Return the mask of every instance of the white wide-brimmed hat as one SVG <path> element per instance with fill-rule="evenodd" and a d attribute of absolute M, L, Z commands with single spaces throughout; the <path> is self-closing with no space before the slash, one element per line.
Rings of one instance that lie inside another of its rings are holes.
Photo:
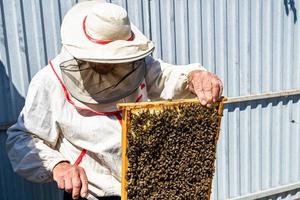
<path fill-rule="evenodd" d="M 94 62 L 103 63 L 123 63 L 135 61 L 143 58 L 150 54 L 154 49 L 154 44 L 133 25 L 130 22 L 126 10 L 119 6 L 114 4 L 97 1 L 88 1 L 79 3 L 69 10 L 63 20 L 61 28 L 61 35 L 63 47 L 73 56 L 77 59 Z"/>

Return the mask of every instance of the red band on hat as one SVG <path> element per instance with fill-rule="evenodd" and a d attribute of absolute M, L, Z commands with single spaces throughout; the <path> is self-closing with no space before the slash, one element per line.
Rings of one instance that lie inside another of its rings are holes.
<path fill-rule="evenodd" d="M 87 16 L 86 16 L 83 21 L 83 30 L 86 37 L 91 41 L 95 43 L 103 45 L 107 44 L 114 41 L 110 40 L 100 40 L 92 38 L 87 32 L 86 29 L 86 22 Z M 133 40 L 135 36 L 133 32 L 131 30 L 131 35 L 129 39 L 127 39 L 127 41 L 131 41 Z"/>

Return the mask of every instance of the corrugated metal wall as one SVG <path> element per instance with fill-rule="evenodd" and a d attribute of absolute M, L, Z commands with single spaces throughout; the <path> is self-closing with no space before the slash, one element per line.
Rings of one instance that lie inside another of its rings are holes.
<path fill-rule="evenodd" d="M 182 64 L 193 62 L 200 62 L 211 71 L 217 73 L 223 81 L 225 86 L 224 95 L 231 97 L 296 88 L 300 88 L 300 22 L 292 8 L 293 2 L 299 14 L 300 0 L 146 0 L 111 0 L 127 9 L 132 21 L 149 37 L 156 43 L 155 57 L 159 57 L 168 62 Z M 300 95 L 289 97 L 245 102 L 226 105 L 224 115 L 218 149 L 216 174 L 214 180 L 212 199 L 228 199 L 245 195 L 292 183 L 300 183 Z M 59 52 L 59 26 L 67 9 L 77 1 L 73 0 L 50 0 L 46 1 L 36 0 L 0 0 L 0 124 L 4 126 L 15 120 L 23 104 L 28 84 L 34 74 Z M 49 186 L 34 185 L 23 180 L 12 172 L 6 156 L 4 147 L 5 135 L 3 130 L 0 134 L 0 156 L 1 160 L 0 175 L 0 199 L 8 200 L 23 199 L 57 199 L 55 185 Z M 266 198 L 268 199 L 293 199 L 300 196 L 300 190 L 295 190 Z"/>
<path fill-rule="evenodd" d="M 59 52 L 60 46 L 60 32 L 59 27 L 64 13 L 77 1 L 73 0 L 63 0 L 59 1 L 47 0 L 0 0 L 0 123 L 2 130 L 0 133 L 0 186 L 0 200 L 15 200 L 19 199 L 26 200 L 56 200 L 61 199 L 61 193 L 59 193 L 55 184 L 33 184 L 16 175 L 12 170 L 5 152 L 5 140 L 6 136 L 4 131 L 5 125 L 15 121 L 23 105 L 29 82 L 33 75 L 46 64 L 48 59 L 52 58 Z"/>

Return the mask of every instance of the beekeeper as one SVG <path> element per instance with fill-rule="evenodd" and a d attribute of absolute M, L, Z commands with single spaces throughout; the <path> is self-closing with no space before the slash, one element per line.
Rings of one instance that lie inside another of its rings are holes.
<path fill-rule="evenodd" d="M 66 15 L 61 26 L 62 49 L 61 53 L 35 75 L 30 84 L 24 108 L 21 112 L 16 124 L 9 128 L 7 142 L 7 152 L 14 170 L 27 179 L 36 182 L 43 182 L 56 181 L 59 188 L 65 191 L 65 199 L 76 199 L 80 198 L 95 199 L 120 199 L 121 187 L 120 181 L 121 163 L 121 112 L 116 108 L 117 103 L 146 101 L 151 100 L 185 98 L 192 97 L 195 93 L 203 105 L 209 105 L 218 100 L 222 92 L 222 84 L 217 76 L 207 71 L 198 64 L 193 64 L 182 66 L 171 65 L 155 59 L 150 56 L 154 49 L 154 44 L 148 39 L 131 23 L 125 10 L 117 5 L 95 1 L 87 1 L 76 4 Z"/>

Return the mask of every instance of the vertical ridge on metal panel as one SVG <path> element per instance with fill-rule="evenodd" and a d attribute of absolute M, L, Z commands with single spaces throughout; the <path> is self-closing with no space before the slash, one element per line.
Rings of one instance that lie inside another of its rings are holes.
<path fill-rule="evenodd" d="M 239 65 L 240 63 L 239 80 L 240 83 L 239 92 L 242 95 L 246 95 L 250 94 L 250 84 L 249 86 L 250 78 L 250 50 L 250 23 L 251 25 L 250 16 L 250 10 L 249 1 L 239 1 L 239 25 L 239 43 Z M 250 173 L 249 175 L 250 167 L 249 165 L 250 161 L 250 126 L 250 106 L 245 103 L 241 103 L 240 106 L 241 107 L 239 125 L 240 123 L 239 142 L 239 166 L 240 170 L 239 181 L 239 186 L 238 190 L 240 195 L 250 193 Z"/>
<path fill-rule="evenodd" d="M 154 57 L 161 58 L 162 58 L 162 29 L 161 20 L 160 20 L 162 16 L 161 13 L 160 1 L 158 0 L 151 0 L 149 3 L 150 16 L 151 24 L 151 33 L 152 39 L 155 43 L 156 48 L 154 52 L 153 53 Z"/>
<path fill-rule="evenodd" d="M 176 1 L 176 3 L 174 3 L 174 28 L 175 48 L 175 52 L 174 52 L 176 56 L 174 61 L 178 64 L 188 64 L 189 62 L 189 34 L 188 11 L 188 5 L 187 0 L 179 0 L 181 1 Z M 198 39 L 194 41 L 197 43 Z"/>
<path fill-rule="evenodd" d="M 175 29 L 175 17 L 174 2 L 173 0 L 170 0 L 166 1 L 159 1 L 160 5 L 160 15 L 161 15 L 159 20 L 161 24 L 160 29 L 161 35 L 162 53 L 161 58 L 165 61 L 169 63 L 173 63 L 175 64 L 177 63 L 176 58 L 176 45 L 175 34 L 176 36 Z"/>
<path fill-rule="evenodd" d="M 202 35 L 201 14 L 201 1 L 187 1 L 188 5 L 187 4 L 188 11 L 187 9 L 188 21 L 188 28 L 187 32 L 188 34 L 189 58 L 189 62 L 193 63 L 194 62 L 198 62 L 202 64 Z"/>
<path fill-rule="evenodd" d="M 228 88 L 228 96 L 234 96 L 239 95 L 239 73 L 240 67 L 238 49 L 239 29 L 238 25 L 239 20 L 238 3 L 239 1 L 235 0 L 233 1 L 228 1 L 226 6 L 231 8 L 227 15 L 227 24 L 228 28 L 227 31 L 228 49 L 227 47 L 228 64 L 231 68 L 230 77 L 232 78 L 228 79 L 228 85 L 232 86 Z M 229 185 L 229 197 L 239 196 L 239 184 L 240 170 L 239 166 L 240 158 L 238 150 L 239 150 L 239 141 L 240 135 L 238 134 L 240 130 L 239 121 L 240 108 L 235 106 L 235 109 L 228 113 L 228 127 L 229 125 L 228 134 L 228 139 L 230 143 L 227 156 L 229 160 L 229 164 L 228 168 L 230 169 L 230 176 L 228 177 Z"/>

